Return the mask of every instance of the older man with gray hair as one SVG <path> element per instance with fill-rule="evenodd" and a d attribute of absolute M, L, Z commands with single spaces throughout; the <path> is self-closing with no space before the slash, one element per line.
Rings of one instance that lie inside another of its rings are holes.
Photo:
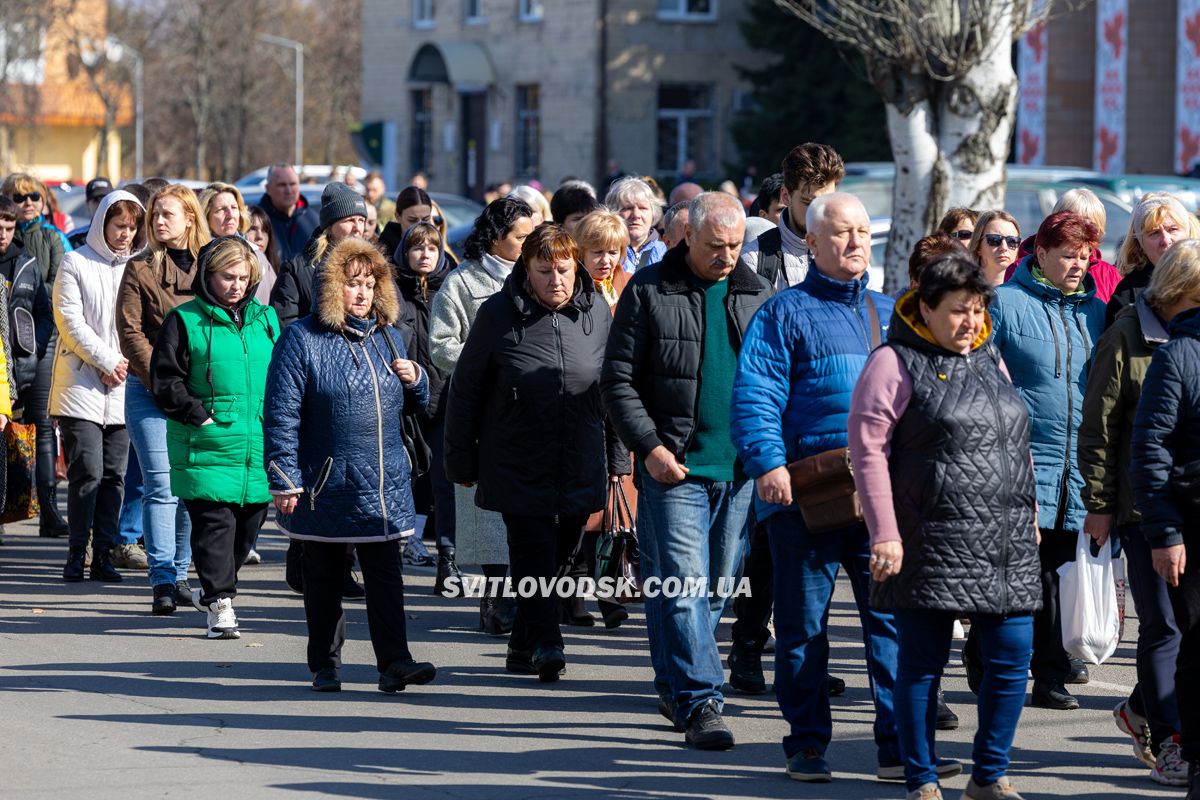
<path fill-rule="evenodd" d="M 800 781 L 823 782 L 831 780 L 831 769 L 824 756 L 833 736 L 827 681 L 828 652 L 827 615 L 839 567 L 848 573 L 862 623 L 869 681 L 876 710 L 874 730 L 881 778 L 904 778 L 892 702 L 898 651 L 892 614 L 869 607 L 870 557 L 867 528 L 861 521 L 830 531 L 811 531 L 794 499 L 789 464 L 847 446 L 847 424 L 851 393 L 872 349 L 883 340 L 894 308 L 891 298 L 867 289 L 871 224 L 861 201 L 849 194 L 836 192 L 813 198 L 806 212 L 806 242 L 813 261 L 802 282 L 779 292 L 761 308 L 745 334 L 732 394 L 731 433 L 740 461 L 757 487 L 757 518 L 766 525 L 774 566 L 777 698 L 790 730 L 783 740 L 787 775 Z M 938 771 L 950 775 L 957 762 L 943 762 Z"/>
<path fill-rule="evenodd" d="M 638 271 L 618 301 L 601 379 L 602 399 L 615 430 L 638 458 L 641 477 L 638 511 L 643 580 L 675 578 L 701 590 L 684 595 L 646 596 L 647 625 L 660 712 L 698 749 L 726 749 L 734 745 L 733 735 L 722 719 L 724 677 L 714 632 L 727 600 L 714 596 L 720 579 L 731 580 L 738 572 L 743 551 L 751 489 L 730 440 L 729 405 L 739 347 L 750 320 L 772 291 L 769 285 L 737 261 L 744 233 L 744 215 L 738 200 L 720 193 L 703 193 L 691 201 L 683 242 L 667 252 L 662 261 Z"/>
<path fill-rule="evenodd" d="M 311 236 L 321 223 L 317 211 L 309 207 L 301 194 L 298 174 L 291 164 L 280 163 L 272 166 L 268 170 L 265 193 L 259 203 L 271 222 L 280 263 L 284 263 L 303 252 Z"/>

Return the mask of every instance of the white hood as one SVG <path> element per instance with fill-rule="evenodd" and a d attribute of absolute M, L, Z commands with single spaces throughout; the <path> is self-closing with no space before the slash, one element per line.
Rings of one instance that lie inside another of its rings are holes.
<path fill-rule="evenodd" d="M 140 201 L 132 194 L 123 190 L 116 190 L 106 195 L 101 201 L 93 217 L 91 225 L 86 238 L 86 243 L 97 255 L 104 262 L 111 265 L 127 261 L 131 256 L 133 252 L 119 256 L 114 253 L 108 245 L 104 236 L 104 221 L 109 208 L 116 202 L 123 200 L 131 201 L 142 208 Z"/>

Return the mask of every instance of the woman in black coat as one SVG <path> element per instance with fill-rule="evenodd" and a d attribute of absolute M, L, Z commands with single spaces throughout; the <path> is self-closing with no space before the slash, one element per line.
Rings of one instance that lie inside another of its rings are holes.
<path fill-rule="evenodd" d="M 1168 592 L 1181 638 L 1175 668 L 1182 757 L 1189 765 L 1188 800 L 1200 800 L 1200 692 L 1194 679 L 1200 667 L 1200 239 L 1180 241 L 1169 248 L 1151 276 L 1148 292 L 1161 303 L 1173 306 L 1177 313 L 1169 320 L 1169 341 L 1156 348 L 1144 380 L 1133 429 L 1130 472 L 1136 510 L 1142 515 L 1141 532 L 1150 546 L 1153 567 L 1168 585 Z"/>
<path fill-rule="evenodd" d="M 582 265 L 576 243 L 559 225 L 543 224 L 525 240 L 520 257 L 500 291 L 482 304 L 453 374 L 447 404 L 445 436 L 445 466 L 449 480 L 466 485 L 478 484 L 477 505 L 501 513 L 506 524 L 513 584 L 520 598 L 505 665 L 509 671 L 537 675 L 544 682 L 556 681 L 565 664 L 558 618 L 559 597 L 521 590 L 533 580 L 555 578 L 578 545 L 586 517 L 604 506 L 607 480 L 629 472 L 628 453 L 614 437 L 607 437 L 598 385 L 611 318 Z"/>

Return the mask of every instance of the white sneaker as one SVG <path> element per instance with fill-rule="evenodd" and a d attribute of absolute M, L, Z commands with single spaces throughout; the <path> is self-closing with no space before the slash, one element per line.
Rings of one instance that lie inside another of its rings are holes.
<path fill-rule="evenodd" d="M 1188 763 L 1182 759 L 1181 752 L 1180 736 L 1176 734 L 1169 738 L 1162 746 L 1150 774 L 1151 779 L 1157 783 L 1170 786 L 1188 786 Z"/>
<path fill-rule="evenodd" d="M 233 639 L 240 638 L 237 619 L 233 609 L 231 598 L 220 598 L 209 605 L 207 612 L 207 637 L 211 639 Z"/>
<path fill-rule="evenodd" d="M 243 563 L 250 565 L 256 565 L 262 562 L 261 556 L 255 549 L 251 549 L 248 553 Z"/>
<path fill-rule="evenodd" d="M 943 800 L 943 796 L 937 783 L 926 783 L 906 795 L 906 800 Z"/>
<path fill-rule="evenodd" d="M 961 620 L 956 618 L 953 623 L 952 636 L 952 640 L 963 640 L 967 639 L 965 630 Z"/>
<path fill-rule="evenodd" d="M 1114 721 L 1119 730 L 1131 737 L 1134 756 L 1140 761 L 1153 769 L 1158 765 L 1151 749 L 1151 735 L 1147 719 L 1137 714 L 1130 708 L 1128 699 L 1121 701 L 1113 710 Z"/>

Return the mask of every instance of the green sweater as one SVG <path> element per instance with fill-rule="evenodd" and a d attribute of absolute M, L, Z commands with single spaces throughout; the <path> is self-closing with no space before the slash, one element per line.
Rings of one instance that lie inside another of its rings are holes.
<path fill-rule="evenodd" d="M 737 356 L 725 307 L 725 301 L 729 285 L 727 280 L 706 284 L 704 308 L 704 338 L 699 380 L 697 421 L 694 437 L 685 456 L 689 478 L 700 478 L 724 482 L 734 481 L 734 466 L 737 456 L 730 434 L 730 408 L 737 363 Z"/>

